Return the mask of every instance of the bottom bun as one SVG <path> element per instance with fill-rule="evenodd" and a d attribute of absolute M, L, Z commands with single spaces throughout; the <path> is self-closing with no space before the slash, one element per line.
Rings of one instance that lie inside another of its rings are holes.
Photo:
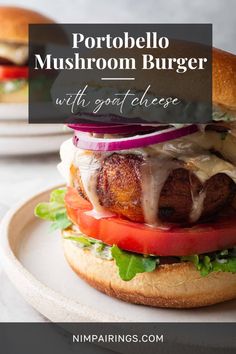
<path fill-rule="evenodd" d="M 105 260 L 98 257 L 88 250 L 80 248 L 69 240 L 63 240 L 63 244 L 65 256 L 72 269 L 83 279 L 93 287 L 106 294 L 117 298 L 127 302 L 165 308 L 191 308 L 211 305 L 236 298 L 236 274 L 218 272 L 214 272 L 203 278 L 192 264 L 187 262 L 174 264 L 162 265 L 152 272 L 139 274 L 130 281 L 126 282 L 119 278 L 117 266 L 113 260 Z"/>

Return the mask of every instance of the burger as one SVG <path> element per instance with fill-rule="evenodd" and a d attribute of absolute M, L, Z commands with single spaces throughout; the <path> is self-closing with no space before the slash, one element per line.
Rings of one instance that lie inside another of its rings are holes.
<path fill-rule="evenodd" d="M 127 125 L 112 124 L 96 125 L 76 124 L 71 126 L 74 130 L 74 138 L 63 143 L 61 147 L 61 162 L 58 167 L 67 182 L 67 189 L 59 189 L 52 192 L 49 203 L 40 203 L 35 210 L 35 215 L 52 222 L 51 230 L 61 229 L 65 256 L 72 269 L 83 279 L 93 287 L 109 295 L 128 302 L 158 307 L 173 308 L 191 308 L 211 305 L 236 298 L 236 129 L 235 123 L 236 111 L 236 58 L 233 54 L 213 49 L 213 118 L 210 123 L 203 125 L 190 124 L 184 125 Z"/>
<path fill-rule="evenodd" d="M 0 103 L 22 103 L 28 101 L 28 24 L 49 24 L 54 22 L 51 19 L 37 12 L 19 7 L 0 6 L 0 21 L 1 25 L 0 38 Z"/>

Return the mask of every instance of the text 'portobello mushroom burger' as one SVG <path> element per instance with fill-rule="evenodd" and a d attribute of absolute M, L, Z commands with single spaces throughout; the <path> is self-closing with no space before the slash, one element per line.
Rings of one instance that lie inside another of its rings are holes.
<path fill-rule="evenodd" d="M 236 298 L 236 124 L 236 59 L 234 55 L 213 49 L 213 86 L 214 122 L 206 125 L 173 125 L 156 127 L 133 125 L 74 125 L 74 139 L 64 142 L 61 148 L 61 160 L 58 168 L 68 182 L 66 190 L 60 189 L 52 192 L 50 203 L 40 203 L 35 210 L 36 216 L 53 221 L 52 229 L 62 228 L 64 250 L 66 258 L 73 270 L 88 283 L 100 291 L 128 302 L 159 307 L 186 308 L 205 306 Z"/>
<path fill-rule="evenodd" d="M 53 21 L 47 17 L 31 10 L 18 7 L 8 6 L 0 6 L 0 22 L 1 26 L 0 35 L 0 103 L 22 103 L 28 101 L 28 24 L 42 24 L 53 23 Z"/>

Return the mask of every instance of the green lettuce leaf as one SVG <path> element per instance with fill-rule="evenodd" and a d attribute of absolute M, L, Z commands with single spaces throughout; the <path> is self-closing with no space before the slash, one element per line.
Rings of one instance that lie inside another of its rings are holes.
<path fill-rule="evenodd" d="M 135 274 L 146 272 L 151 272 L 155 270 L 157 265 L 157 259 L 154 257 L 147 257 L 129 252 L 123 251 L 119 248 L 117 246 L 113 246 L 111 250 L 112 255 L 114 259 L 119 270 L 119 274 L 122 280 L 127 281 L 131 280 L 132 279 L 137 275 Z"/>
<path fill-rule="evenodd" d="M 213 121 L 219 121 L 230 122 L 235 120 L 235 116 L 232 113 L 220 111 L 218 109 L 217 111 L 213 111 L 212 118 Z"/>
<path fill-rule="evenodd" d="M 80 244 L 83 247 L 90 247 L 95 243 L 93 242 L 89 239 L 81 234 L 81 236 L 77 235 L 79 236 L 64 236 L 64 239 L 73 241 Z"/>
<path fill-rule="evenodd" d="M 72 222 L 68 219 L 66 211 L 64 197 L 65 199 L 66 190 L 64 189 L 53 190 L 50 196 L 50 200 L 49 203 L 39 203 L 35 208 L 34 212 L 36 216 L 40 218 L 45 220 L 52 221 L 53 223 L 50 228 L 50 232 L 59 229 L 65 229 L 72 225 Z"/>
<path fill-rule="evenodd" d="M 60 189 L 56 190 L 53 190 L 50 195 L 50 202 L 57 202 L 57 203 L 62 205 L 65 206 L 65 201 L 66 189 Z"/>
<path fill-rule="evenodd" d="M 236 273 L 236 260 L 235 247 L 234 249 L 226 250 L 210 253 L 211 254 L 195 255 L 182 257 L 179 259 L 183 262 L 188 261 L 193 263 L 202 276 L 206 276 L 212 272 L 227 272 Z"/>
<path fill-rule="evenodd" d="M 25 86 L 25 90 L 26 88 L 27 80 L 25 79 L 12 79 L 14 80 L 9 80 L 0 82 L 0 93 L 9 93 L 14 92 L 19 90 L 23 87 Z"/>
<path fill-rule="evenodd" d="M 66 229 L 73 224 L 71 222 L 68 218 L 67 215 L 67 213 L 65 212 L 61 213 L 58 213 L 55 218 L 55 221 L 51 224 L 50 229 L 51 232 L 59 229 L 62 230 Z"/>
<path fill-rule="evenodd" d="M 218 262 L 220 261 L 213 261 L 212 264 L 212 271 L 218 271 L 227 272 L 236 273 L 236 257 L 228 259 L 226 262 L 220 263 Z"/>

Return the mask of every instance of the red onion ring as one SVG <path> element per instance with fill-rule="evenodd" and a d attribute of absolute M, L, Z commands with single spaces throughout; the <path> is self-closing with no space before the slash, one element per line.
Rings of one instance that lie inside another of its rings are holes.
<path fill-rule="evenodd" d="M 179 128 L 174 128 L 174 127 L 159 131 L 158 131 L 143 135 L 138 135 L 126 138 L 110 139 L 96 138 L 85 133 L 81 133 L 77 131 L 74 132 L 73 142 L 75 146 L 81 149 L 95 151 L 116 151 L 133 149 L 164 142 L 169 140 L 173 140 L 187 135 L 192 134 L 198 131 L 198 126 L 193 124 Z"/>
<path fill-rule="evenodd" d="M 74 130 L 84 132 L 94 133 L 103 134 L 109 134 L 130 133 L 144 131 L 149 131 L 155 129 L 153 126 L 145 126 L 129 124 L 121 125 L 123 124 L 86 124 L 80 123 L 82 124 L 68 124 L 68 127 L 73 129 Z"/>

